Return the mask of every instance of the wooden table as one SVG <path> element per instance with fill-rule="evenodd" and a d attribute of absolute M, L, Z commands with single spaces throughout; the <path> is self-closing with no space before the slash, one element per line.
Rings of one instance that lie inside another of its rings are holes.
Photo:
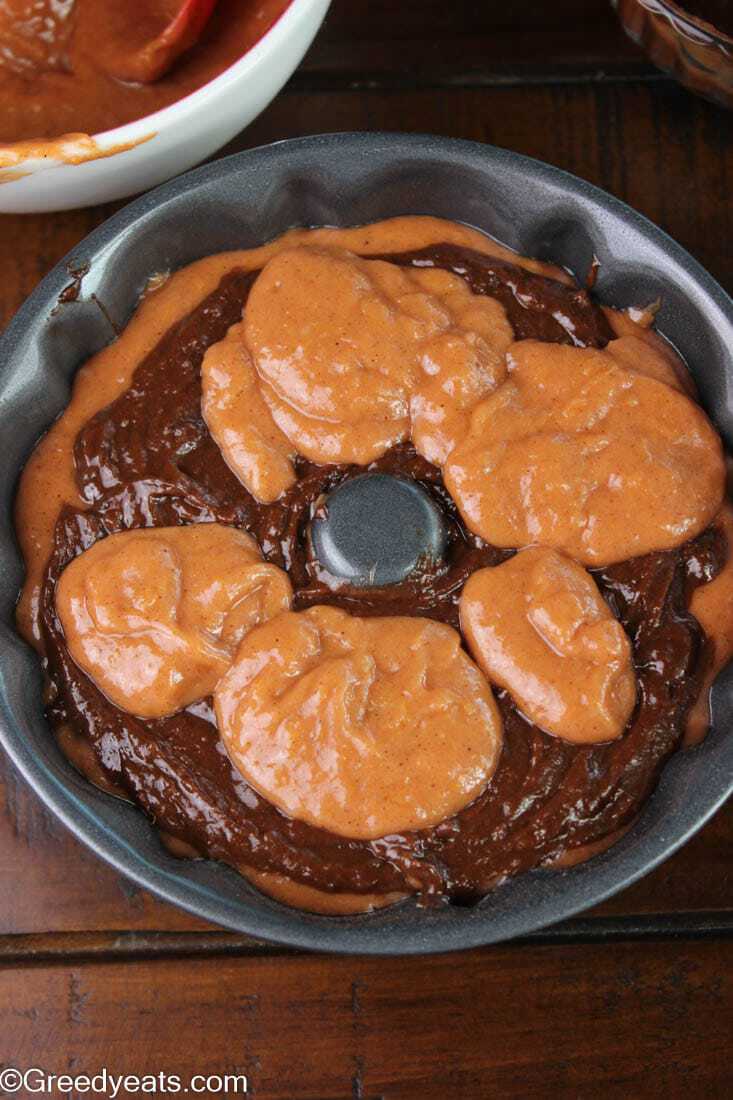
<path fill-rule="evenodd" d="M 207 927 L 134 887 L 86 851 L 51 818 L 12 770 L 6 767 L 0 805 L 0 1063 L 64 1072 L 193 1073 L 245 1072 L 259 1100 L 427 1100 L 494 1097 L 728 1097 L 733 1086 L 730 1053 L 733 977 L 733 805 L 723 810 L 683 850 L 643 881 L 587 915 L 524 941 L 459 956 L 381 960 L 342 959 L 288 952 Z M 527 0 L 520 6 L 482 0 L 335 0 L 326 26 L 300 70 L 270 108 L 227 151 L 318 131 L 377 129 L 432 132 L 492 142 L 558 164 L 626 200 L 669 232 L 729 289 L 733 289 L 733 148 L 731 116 L 691 96 L 652 69 L 623 36 L 604 0 Z M 0 324 L 6 321 L 49 268 L 110 212 L 104 207 L 58 215 L 0 218 Z"/>

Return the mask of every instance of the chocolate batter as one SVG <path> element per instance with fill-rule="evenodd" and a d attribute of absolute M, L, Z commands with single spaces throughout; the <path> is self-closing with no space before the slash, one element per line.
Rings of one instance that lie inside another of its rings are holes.
<path fill-rule="evenodd" d="M 276 872 L 321 891 L 356 894 L 401 892 L 463 904 L 473 902 L 507 875 L 572 856 L 573 850 L 602 845 L 630 823 L 653 787 L 662 763 L 681 742 L 687 713 L 698 696 L 709 658 L 706 636 L 688 610 L 692 588 L 715 577 L 726 559 L 725 536 L 715 527 L 675 551 L 655 553 L 594 572 L 599 587 L 632 640 L 640 699 L 624 737 L 610 744 L 578 747 L 550 736 L 526 722 L 505 692 L 497 694 L 506 733 L 499 767 L 485 792 L 468 808 L 433 829 L 371 841 L 352 841 L 288 818 L 253 791 L 228 761 L 207 700 L 167 719 L 143 721 L 113 706 L 70 659 L 55 609 L 54 587 L 66 564 L 104 535 L 132 528 L 212 521 L 240 526 L 255 536 L 267 560 L 288 570 L 295 593 L 295 610 L 329 602 L 358 615 L 424 615 L 458 626 L 458 598 L 465 580 L 476 569 L 501 562 L 512 553 L 488 546 L 466 529 L 442 483 L 441 473 L 406 444 L 394 448 L 369 468 L 415 478 L 429 491 L 445 516 L 449 542 L 444 561 L 391 588 L 332 591 L 320 575 L 308 541 L 308 525 L 324 494 L 338 482 L 365 472 L 361 466 L 318 467 L 299 459 L 297 485 L 273 505 L 259 505 L 230 472 L 201 418 L 199 371 L 204 352 L 238 320 L 257 273 L 233 272 L 189 315 L 169 331 L 136 370 L 131 387 L 81 429 L 75 445 L 76 479 L 90 509 L 63 508 L 42 590 L 41 617 L 51 695 L 49 718 L 66 740 L 69 727 L 92 747 L 105 778 L 133 798 L 164 831 L 200 854 L 259 871 Z M 442 266 L 464 277 L 474 292 L 494 295 L 503 303 L 518 336 L 602 348 L 613 335 L 605 316 L 584 292 L 458 245 L 444 245 L 382 258 L 394 263 Z"/>

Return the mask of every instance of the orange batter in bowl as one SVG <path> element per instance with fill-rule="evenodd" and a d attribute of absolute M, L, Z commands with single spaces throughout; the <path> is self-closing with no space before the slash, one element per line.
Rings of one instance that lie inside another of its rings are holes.
<path fill-rule="evenodd" d="M 269 29 L 288 7 L 290 0 L 221 0 L 197 42 L 179 57 L 172 57 L 170 69 L 146 83 L 135 82 L 134 57 L 164 31 L 183 4 L 183 0 L 4 0 L 0 5 L 0 165 L 3 151 L 1 143 L 14 143 L 29 139 L 53 139 L 65 134 L 93 135 L 144 117 L 174 103 L 207 83 L 241 58 Z M 118 79 L 115 74 L 126 74 L 126 79 Z"/>

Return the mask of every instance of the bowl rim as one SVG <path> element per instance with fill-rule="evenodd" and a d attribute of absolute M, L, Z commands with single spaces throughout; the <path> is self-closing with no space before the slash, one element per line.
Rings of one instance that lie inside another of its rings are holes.
<path fill-rule="evenodd" d="M 225 69 L 191 92 L 154 112 L 115 127 L 88 135 L 104 155 L 93 159 L 110 159 L 133 148 L 143 147 L 206 107 L 209 100 L 232 91 L 286 42 L 301 22 L 322 0 L 290 0 L 289 5 L 263 35 L 243 54 Z M 24 172 L 23 179 L 56 167 L 75 168 L 76 164 L 52 156 L 41 160 L 36 153 L 29 153 L 27 157 L 12 166 L 12 172 Z M 35 140 L 31 137 L 7 144 L 9 148 L 28 140 Z M 65 135 L 57 135 L 47 140 L 51 143 L 61 140 Z M 326 0 L 324 18 L 332 1 Z"/>
<path fill-rule="evenodd" d="M 711 22 L 700 16 L 695 15 L 685 8 L 684 1 L 681 3 L 676 0 L 635 0 L 652 15 L 660 15 L 666 17 L 680 34 L 704 45 L 717 46 L 727 49 L 733 46 L 733 36 L 724 31 Z"/>
<path fill-rule="evenodd" d="M 591 866 L 593 879 L 590 888 L 576 887 L 573 900 L 558 916 L 550 900 L 522 910 L 512 932 L 495 934 L 480 920 L 446 923 L 434 938 L 426 924 L 421 935 L 420 923 L 396 945 L 390 943 L 394 930 L 375 928 L 369 936 L 370 915 L 308 919 L 310 915 L 288 908 L 286 926 L 264 931 L 257 924 L 257 914 L 244 922 L 234 906 L 206 885 L 161 869 L 97 816 L 92 809 L 77 800 L 69 784 L 61 781 L 32 751 L 17 725 L 15 729 L 4 698 L 0 693 L 0 741 L 14 765 L 48 808 L 88 847 L 118 871 L 151 893 L 209 922 L 252 935 L 258 939 L 292 947 L 343 954 L 385 955 L 424 954 L 472 948 L 526 935 L 597 905 L 637 881 L 674 853 L 707 822 L 733 792 L 733 771 L 720 779 L 716 793 L 684 828 L 660 838 L 654 854 L 621 873 L 606 862 L 610 853 L 624 854 L 628 836 L 633 836 L 644 812 L 637 818 L 626 836 L 607 851 L 570 870 L 548 872 L 572 877 Z M 76 245 L 35 288 L 0 337 L 0 364 L 10 360 L 28 323 L 40 313 L 45 317 L 80 249 L 86 257 L 94 257 L 145 214 L 210 181 L 254 167 L 258 161 L 290 157 L 292 153 L 363 152 L 384 143 L 415 162 L 436 151 L 450 161 L 463 155 L 497 167 L 504 161 L 562 191 L 578 194 L 596 209 L 612 213 L 657 243 L 672 260 L 683 266 L 733 331 L 733 300 L 703 267 L 667 234 L 622 201 L 571 173 L 527 156 L 477 142 L 429 135 L 380 132 L 346 132 L 287 139 L 237 153 L 190 171 L 141 196 L 116 213 Z M 698 754 L 712 752 L 712 733 L 698 746 L 687 751 Z M 716 730 L 716 743 L 731 732 Z"/>

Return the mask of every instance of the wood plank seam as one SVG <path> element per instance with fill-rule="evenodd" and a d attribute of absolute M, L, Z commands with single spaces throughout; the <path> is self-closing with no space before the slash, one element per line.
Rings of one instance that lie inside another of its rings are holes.
<path fill-rule="evenodd" d="M 477 90 L 493 88 L 520 88 L 526 86 L 575 86 L 624 84 L 628 85 L 663 84 L 674 86 L 674 81 L 667 75 L 654 69 L 625 72 L 607 72 L 601 69 L 592 72 L 526 71 L 459 72 L 435 76 L 417 76 L 413 73 L 356 72 L 345 69 L 342 73 L 320 72 L 297 73 L 288 83 L 280 94 L 310 94 L 366 91 L 415 91 L 456 89 Z"/>
<path fill-rule="evenodd" d="M 0 936 L 0 968 L 22 965 L 80 962 L 137 962 L 143 960 L 204 957 L 263 957 L 303 955 L 308 953 L 234 933 L 222 932 L 119 932 L 42 933 Z M 574 946 L 597 944 L 678 941 L 733 941 L 733 913 L 709 912 L 689 914 L 683 913 L 639 917 L 577 918 L 501 945 L 518 949 L 537 946 Z"/>

